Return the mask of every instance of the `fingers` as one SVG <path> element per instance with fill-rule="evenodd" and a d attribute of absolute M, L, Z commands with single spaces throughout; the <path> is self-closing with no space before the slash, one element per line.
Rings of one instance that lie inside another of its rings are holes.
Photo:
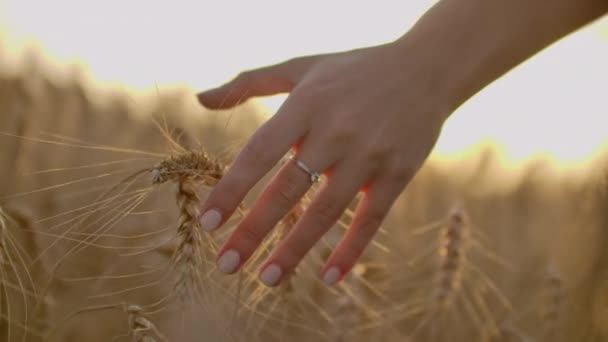
<path fill-rule="evenodd" d="M 304 119 L 304 115 L 300 113 L 303 107 L 297 105 L 288 98 L 277 114 L 270 119 L 259 129 L 253 135 L 239 154 L 231 167 L 214 187 L 206 201 L 202 206 L 200 222 L 204 231 L 211 231 L 217 228 L 230 217 L 250 190 L 306 133 L 308 129 L 308 125 Z"/>
<path fill-rule="evenodd" d="M 296 164 L 296 160 L 294 159 L 285 164 L 273 180 L 266 188 L 247 215 L 237 227 L 220 251 L 218 261 L 218 269 L 225 273 L 232 273 L 237 271 L 250 257 L 260 245 L 267 235 L 279 221 L 283 217 L 292 209 L 311 186 L 312 182 L 309 175 Z M 320 146 L 312 146 L 305 143 L 298 152 L 297 159 L 305 162 L 306 166 L 314 170 L 325 170 L 329 168 L 334 159 L 328 154 L 319 155 L 314 151 L 319 151 Z M 313 138 L 306 141 L 315 141 Z"/>
<path fill-rule="evenodd" d="M 291 60 L 275 65 L 241 73 L 233 80 L 217 88 L 201 93 L 197 95 L 199 102 L 204 106 L 210 109 L 227 109 L 244 102 L 251 97 L 271 95 L 289 92 L 293 89 L 303 74 L 314 60 L 314 57 L 304 57 Z"/>
<path fill-rule="evenodd" d="M 313 246 L 337 221 L 365 182 L 366 175 L 352 165 L 343 163 L 329 177 L 325 186 L 317 195 L 300 220 L 268 259 L 261 271 L 260 278 L 267 286 L 275 286 L 288 274 L 292 273 L 296 266 Z"/>
<path fill-rule="evenodd" d="M 327 261 L 322 273 L 323 281 L 328 285 L 332 285 L 340 280 L 348 273 L 358 260 L 375 235 L 396 199 L 403 190 L 409 179 L 405 179 L 397 182 L 386 181 L 373 184 L 368 188 L 363 198 L 357 208 L 354 220 L 343 238 Z"/>

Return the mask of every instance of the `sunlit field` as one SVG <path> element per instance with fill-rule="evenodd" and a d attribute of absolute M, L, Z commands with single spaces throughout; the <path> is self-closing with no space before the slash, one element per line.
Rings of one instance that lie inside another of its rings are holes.
<path fill-rule="evenodd" d="M 279 223 L 252 259 L 236 276 L 224 276 L 215 269 L 215 255 L 268 179 L 260 183 L 223 230 L 207 235 L 197 224 L 198 208 L 250 135 L 274 112 L 285 96 L 254 100 L 228 111 L 211 112 L 197 105 L 195 91 L 222 83 L 240 71 L 301 55 L 341 50 L 390 41 L 405 32 L 432 2 L 368 2 L 364 4 L 259 2 L 78 2 L 59 0 L 51 3 L 1 0 L 0 5 L 0 217 L 0 341 L 496 341 L 608 341 L 608 154 L 607 150 L 608 24 L 607 18 L 563 40 L 500 79 L 453 114 L 428 162 L 396 203 L 378 235 L 351 274 L 337 286 L 325 287 L 317 272 L 350 223 L 353 214 L 348 211 L 289 279 L 276 289 L 265 288 L 257 277 L 259 265 L 299 218 L 315 189 Z"/>

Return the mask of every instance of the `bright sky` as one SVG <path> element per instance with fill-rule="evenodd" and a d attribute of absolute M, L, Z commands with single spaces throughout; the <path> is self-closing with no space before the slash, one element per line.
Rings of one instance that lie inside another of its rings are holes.
<path fill-rule="evenodd" d="M 138 88 L 151 88 L 156 84 L 185 84 L 200 90 L 223 82 L 242 70 L 277 62 L 294 56 L 347 49 L 385 42 L 400 36 L 434 2 L 429 0 L 407 1 L 325 1 L 321 0 L 295 1 L 264 0 L 260 1 L 166 1 L 116 0 L 94 1 L 61 0 L 47 1 L 21 0 L 0 0 L 0 28 L 7 32 L 5 37 L 15 48 L 33 39 L 41 43 L 50 54 L 63 63 L 75 60 L 84 61 L 99 81 L 124 84 Z M 576 161 L 589 156 L 608 141 L 608 17 L 600 22 L 564 40 L 492 85 L 461 108 L 447 124 L 436 150 L 439 155 L 452 154 L 483 139 L 492 139 L 504 146 L 509 156 L 517 160 L 541 153 L 548 153 L 564 161 Z M 264 100 L 271 110 L 277 107 L 282 98 Z"/>

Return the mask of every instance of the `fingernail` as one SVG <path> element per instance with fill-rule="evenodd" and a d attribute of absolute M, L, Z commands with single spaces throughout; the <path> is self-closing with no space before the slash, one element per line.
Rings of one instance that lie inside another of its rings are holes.
<path fill-rule="evenodd" d="M 336 283 L 339 279 L 341 275 L 340 270 L 336 267 L 330 267 L 325 273 L 323 277 L 323 279 L 324 283 L 328 286 L 330 286 Z"/>
<path fill-rule="evenodd" d="M 213 209 L 206 211 L 200 218 L 200 224 L 202 229 L 207 232 L 210 232 L 218 228 L 222 219 L 221 214 L 218 210 L 214 209 Z"/>
<path fill-rule="evenodd" d="M 264 269 L 260 276 L 260 280 L 266 285 L 271 287 L 277 284 L 281 277 L 283 272 L 282 271 L 281 267 L 275 264 L 271 264 Z"/>
<path fill-rule="evenodd" d="M 239 264 L 240 260 L 240 256 L 238 252 L 234 250 L 228 250 L 221 255 L 217 262 L 217 267 L 222 273 L 229 274 L 233 273 L 236 269 Z"/>

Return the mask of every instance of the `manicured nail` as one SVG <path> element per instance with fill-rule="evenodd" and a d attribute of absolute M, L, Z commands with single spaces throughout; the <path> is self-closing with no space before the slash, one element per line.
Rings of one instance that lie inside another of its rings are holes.
<path fill-rule="evenodd" d="M 281 277 L 283 272 L 282 271 L 281 267 L 275 264 L 271 264 L 264 269 L 260 276 L 260 280 L 266 285 L 271 287 L 277 284 Z"/>
<path fill-rule="evenodd" d="M 223 273 L 230 274 L 234 272 L 239 264 L 240 260 L 240 256 L 238 252 L 234 250 L 228 250 L 221 255 L 217 262 L 217 266 L 219 270 Z"/>
<path fill-rule="evenodd" d="M 330 267 L 325 273 L 323 277 L 323 279 L 324 283 L 328 286 L 330 286 L 336 283 L 339 279 L 341 275 L 340 270 L 336 267 Z"/>
<path fill-rule="evenodd" d="M 217 209 L 213 209 L 206 211 L 200 218 L 200 224 L 202 229 L 207 232 L 210 232 L 218 228 L 222 219 L 221 214 Z"/>

